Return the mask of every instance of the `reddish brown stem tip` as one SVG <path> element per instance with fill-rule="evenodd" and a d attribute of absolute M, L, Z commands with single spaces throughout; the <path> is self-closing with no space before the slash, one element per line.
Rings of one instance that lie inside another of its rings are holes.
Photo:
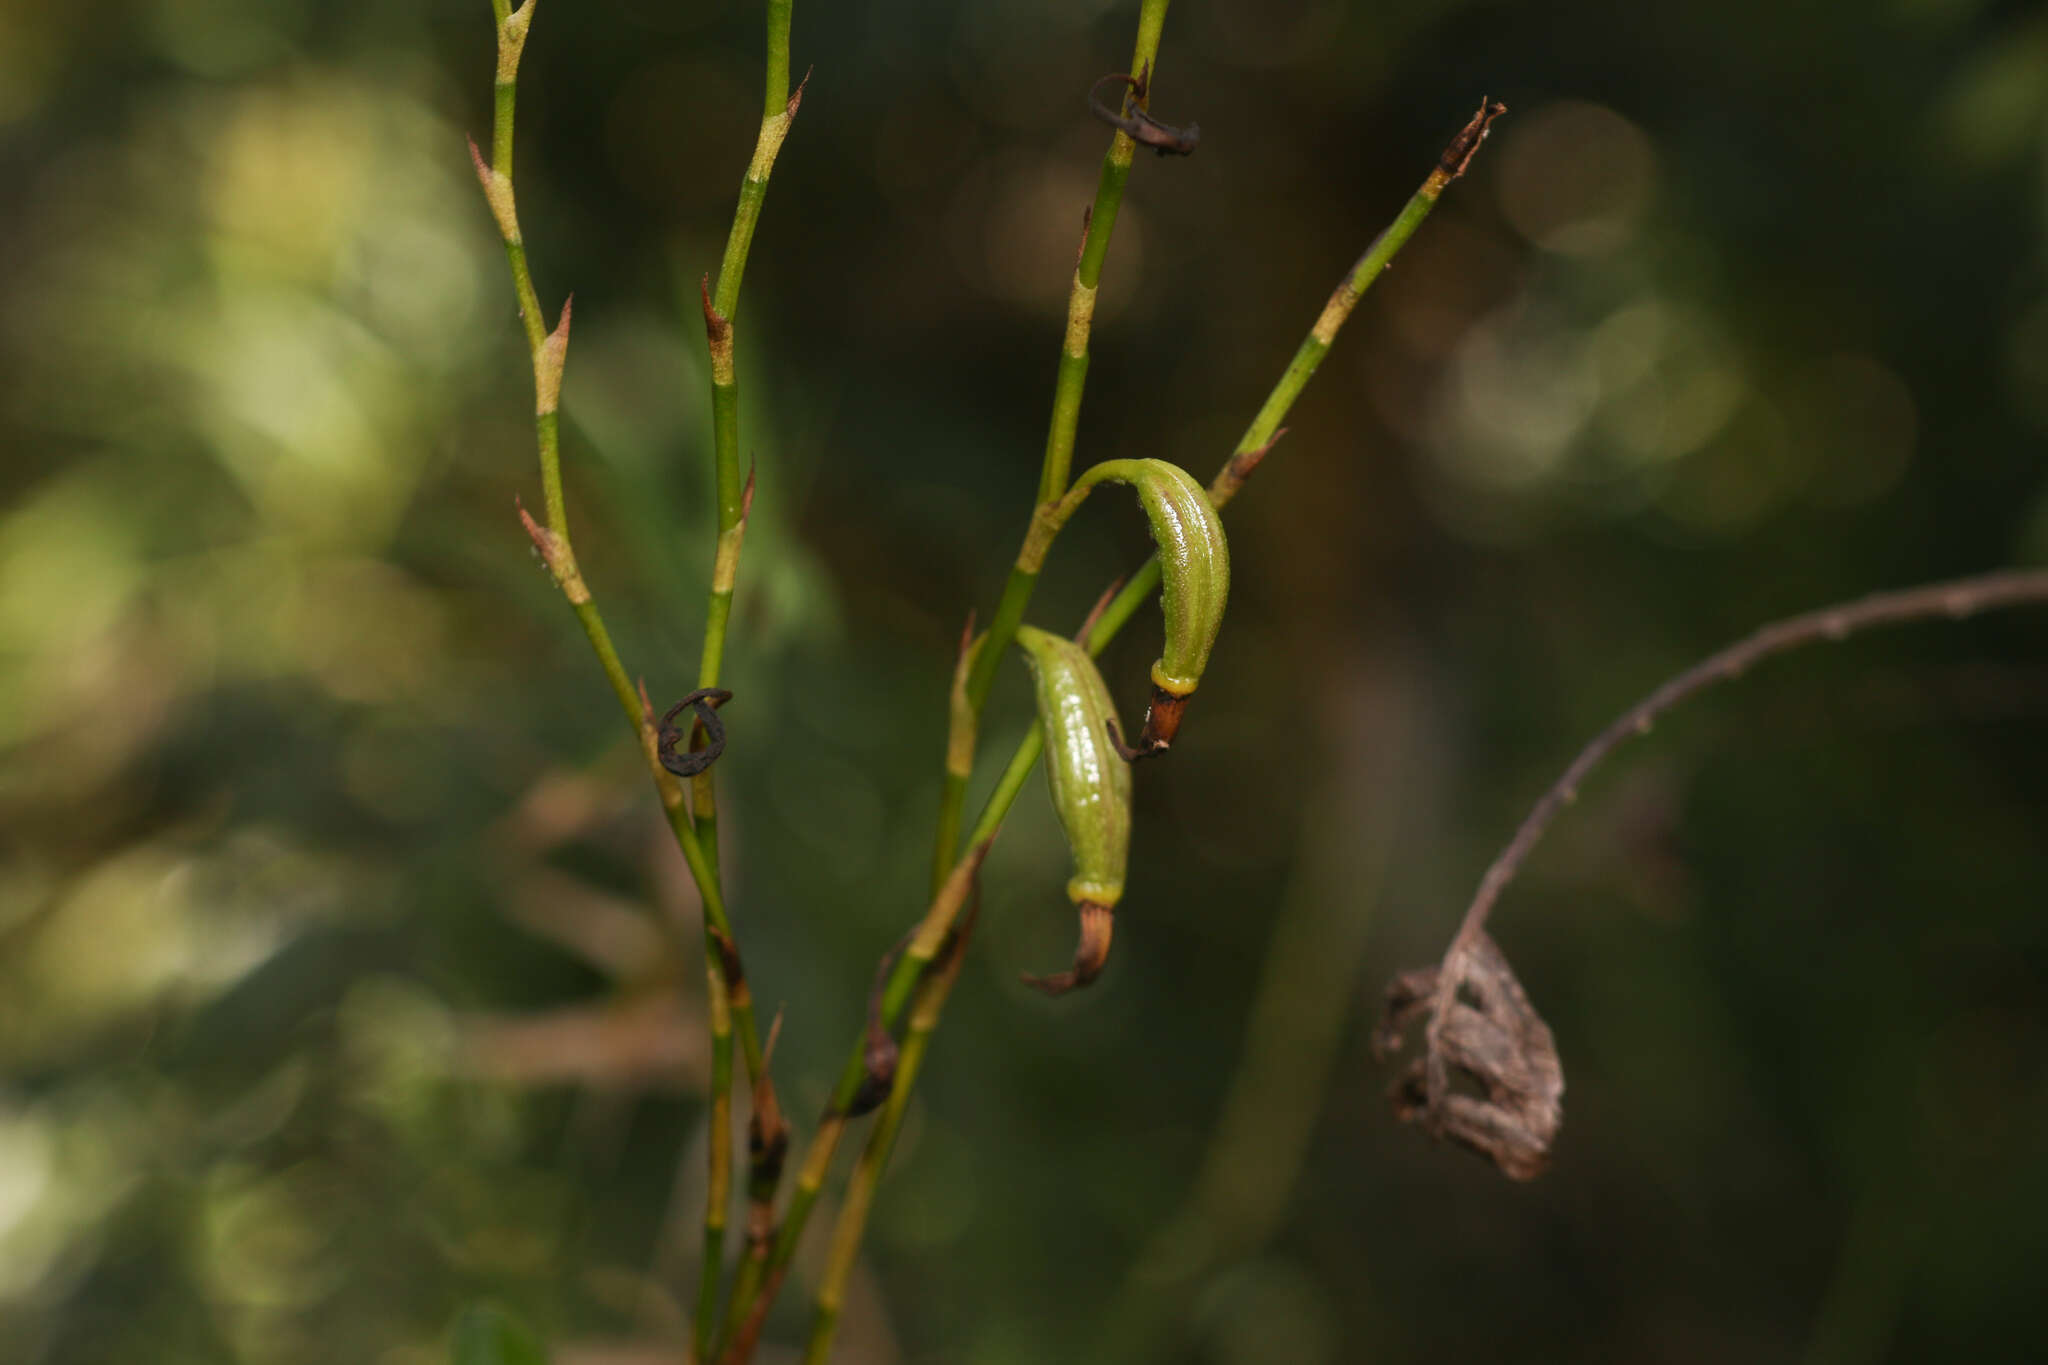
<path fill-rule="evenodd" d="M 1090 901 L 1079 903 L 1080 935 L 1072 969 L 1050 976 L 1022 975 L 1023 982 L 1048 995 L 1057 996 L 1090 984 L 1098 977 L 1106 961 L 1113 934 L 1113 912 L 1111 907 Z"/>
<path fill-rule="evenodd" d="M 1107 722 L 1108 735 L 1114 748 L 1126 762 L 1133 762 L 1165 752 L 1176 738 L 1184 716 L 1188 700 L 1187 696 L 1175 695 L 1155 686 L 1142 730 L 1134 747 L 1124 741 L 1114 721 Z"/>

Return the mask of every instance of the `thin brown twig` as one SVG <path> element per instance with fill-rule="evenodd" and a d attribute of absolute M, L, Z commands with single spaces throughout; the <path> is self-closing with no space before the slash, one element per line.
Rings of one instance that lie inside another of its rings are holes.
<path fill-rule="evenodd" d="M 1594 768 L 1631 736 L 1647 734 L 1658 717 L 1711 684 L 1735 678 L 1762 659 L 1821 640 L 1840 641 L 1860 629 L 1945 616 L 1958 621 L 1988 609 L 2048 602 L 2048 570 L 2005 570 L 1872 595 L 1856 601 L 1828 606 L 1763 627 L 1672 678 L 1612 721 L 1581 752 L 1537 802 L 1487 870 L 1461 922 L 1452 950 L 1475 943 L 1493 908 L 1560 809 L 1575 800 L 1579 787 Z"/>
<path fill-rule="evenodd" d="M 1765 658 L 1821 640 L 1841 641 L 1859 629 L 1943 617 L 1959 619 L 2000 607 L 2048 603 L 2048 569 L 1999 571 L 1871 596 L 1819 609 L 1763 627 L 1668 680 L 1605 727 L 1545 791 L 1487 870 L 1439 966 L 1401 974 L 1392 984 L 1373 1049 L 1383 1057 L 1399 1048 L 1407 1024 L 1426 1017 L 1424 1052 L 1397 1081 L 1392 1094 L 1397 1116 L 1490 1157 L 1512 1179 L 1531 1179 L 1543 1169 L 1561 1122 L 1564 1079 L 1553 1036 L 1518 984 L 1508 961 L 1486 931 L 1487 918 L 1560 809 L 1573 801 L 1589 773 L 1633 735 L 1647 734 L 1658 717 L 1714 683 L 1734 678 Z"/>

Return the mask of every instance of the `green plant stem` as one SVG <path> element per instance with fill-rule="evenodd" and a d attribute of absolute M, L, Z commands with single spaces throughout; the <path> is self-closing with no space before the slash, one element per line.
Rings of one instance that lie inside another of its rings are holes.
<path fill-rule="evenodd" d="M 789 39 L 793 0 L 769 0 L 767 7 L 766 67 L 764 111 L 755 149 L 744 176 L 714 291 L 707 285 L 703 304 L 711 366 L 715 480 L 719 537 L 698 686 L 716 687 L 721 670 L 740 537 L 744 530 L 747 495 L 739 470 L 739 406 L 733 331 L 746 264 L 776 158 L 801 103 L 801 89 L 792 97 L 789 90 Z"/>
<path fill-rule="evenodd" d="M 1066 492 L 1089 361 L 1089 345 L 1100 280 L 1137 144 L 1122 130 L 1115 132 L 1101 168 L 1096 194 L 1087 215 L 1082 248 L 1070 289 L 1067 317 L 1037 498 L 1040 507 L 1057 502 Z M 976 726 L 997 672 L 1036 587 L 1038 571 L 1014 565 L 989 626 L 988 643 L 968 676 L 966 750 L 971 756 Z M 962 747 L 959 736 L 949 736 L 949 760 L 943 777 L 932 868 L 932 886 L 935 893 L 954 864 L 970 772 L 959 771 L 951 756 Z M 1170 0 L 1143 0 L 1130 70 L 1134 76 L 1144 72 L 1148 83 L 1155 73 L 1161 32 Z M 1141 108 L 1149 98 L 1149 83 L 1144 97 L 1130 95 Z"/>
<path fill-rule="evenodd" d="M 716 688 L 720 678 L 741 551 L 753 494 L 753 478 L 741 479 L 739 465 L 739 408 L 734 329 L 744 271 L 776 158 L 802 99 L 789 93 L 789 44 L 793 0 L 767 0 L 763 119 L 738 198 L 714 293 L 707 285 L 703 305 L 712 384 L 714 476 L 718 534 L 709 589 L 698 688 Z M 760 1259 L 788 1137 L 759 1042 L 759 1032 L 736 944 L 728 932 L 722 943 L 706 938 L 708 974 L 726 977 L 753 1097 L 750 1126 L 749 1223 L 751 1247 L 748 1264 Z M 710 1357 L 723 1321 L 717 1294 L 722 1257 L 726 1191 L 721 1186 L 706 1204 L 705 1254 L 693 1339 L 693 1357 Z M 705 850 L 711 882 L 720 881 L 715 774 L 708 770 L 692 779 L 692 813 Z M 718 1168 L 718 1146 L 725 1146 L 729 1173 L 732 1074 L 729 1053 L 720 1067 L 715 1033 L 712 1077 L 713 1167 Z"/>
<path fill-rule="evenodd" d="M 717 1320 L 727 1214 L 730 1198 L 732 1132 L 731 1117 L 732 1055 L 730 1011 L 723 972 L 716 966 L 707 964 L 707 993 L 711 1001 L 713 1048 L 711 1075 L 712 1102 L 708 1137 L 711 1149 L 699 1283 L 692 1344 L 692 1359 L 702 1361 L 712 1349 L 713 1333 Z"/>
<path fill-rule="evenodd" d="M 1341 281 L 1242 438 L 1209 487 L 1211 502 L 1220 509 L 1231 501 L 1274 443 L 1284 420 L 1362 296 L 1432 210 L 1443 189 L 1462 172 L 1492 116 L 1484 106 L 1388 227 L 1379 235 Z M 965 898 L 946 894 L 964 874 L 971 878 L 1042 753 L 1044 732 L 1035 720 L 1012 756 L 966 842 L 968 853 L 948 868 L 948 880 L 891 975 L 882 999 L 883 1022 L 892 1026 Z M 1122 587 L 1092 621 L 1083 643 L 1097 657 L 1158 588 L 1161 570 L 1155 554 Z M 864 1049 L 857 1043 L 834 1093 L 834 1112 L 841 1112 L 859 1086 L 864 1073 Z M 792 1254 L 811 1203 L 807 1201 L 787 1212 L 770 1267 Z M 843 1125 L 821 1128 L 806 1159 L 806 1170 L 827 1166 Z M 833 1241 L 858 1247 L 866 1210 L 849 1201 Z M 916 1077 L 900 1064 L 889 1102 L 895 1109 L 906 1103 Z M 951 981 L 930 996 L 928 1033 L 936 1028 Z M 981 644 L 977 666 L 993 656 L 994 626 Z M 827 1311 L 821 1290 L 820 1319 Z"/>
<path fill-rule="evenodd" d="M 472 156 L 489 205 L 503 237 L 535 376 L 537 444 L 544 490 L 546 525 L 520 511 L 529 536 L 582 627 L 641 749 L 668 822 L 701 896 L 707 969 L 707 1008 L 712 1038 L 713 1106 L 705 1236 L 707 1264 L 699 1289 L 701 1342 L 713 1324 L 731 1173 L 730 1086 L 734 1023 L 758 1092 L 765 1084 L 763 1055 L 745 982 L 728 980 L 727 960 L 738 960 L 715 862 L 689 818 L 681 785 L 659 762 L 653 716 L 626 670 L 575 559 L 561 477 L 558 404 L 569 336 L 570 308 L 565 304 L 560 324 L 550 333 L 541 312 L 518 220 L 512 175 L 518 66 L 534 11 L 534 0 L 513 11 L 508 0 L 491 0 L 498 38 L 491 164 L 472 145 Z M 664 916 L 657 923 L 678 958 L 686 951 L 674 924 Z M 720 563 L 738 558 L 737 534 L 728 553 L 722 534 Z"/>
<path fill-rule="evenodd" d="M 855 1045 L 827 1103 L 824 1115 L 808 1146 L 769 1256 L 756 1275 L 749 1276 L 745 1266 L 728 1303 L 729 1344 L 719 1359 L 727 1365 L 738 1365 L 747 1360 L 822 1189 L 851 1107 L 867 1075 L 865 1036 Z M 879 1010 L 886 1027 L 899 1019 L 925 971 L 946 945 L 959 911 L 967 903 L 981 865 L 1003 816 L 1030 774 L 1030 760 L 1011 764 L 977 824 L 968 849 L 953 869 L 897 961 L 880 995 Z"/>
<path fill-rule="evenodd" d="M 890 1096 L 878 1117 L 849 1181 L 818 1296 L 817 1309 L 805 1357 L 806 1365 L 823 1365 L 829 1355 L 843 1305 L 846 1286 L 855 1263 L 877 1186 L 893 1148 L 937 1023 L 964 961 L 965 935 L 956 935 L 943 963 L 934 968 L 917 989 Z"/>

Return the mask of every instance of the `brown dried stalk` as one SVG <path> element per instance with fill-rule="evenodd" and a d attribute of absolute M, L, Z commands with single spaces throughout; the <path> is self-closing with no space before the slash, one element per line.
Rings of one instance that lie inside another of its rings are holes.
<path fill-rule="evenodd" d="M 1615 720 L 1581 751 L 1558 780 L 1543 794 L 1487 870 L 1438 969 L 1404 973 L 1391 984 L 1385 1016 L 1374 1047 L 1381 1056 L 1399 1047 L 1402 1029 L 1415 1018 L 1426 1016 L 1425 1053 L 1397 1083 L 1393 1095 L 1397 1116 L 1491 1157 L 1511 1178 L 1528 1179 L 1540 1171 L 1561 1122 L 1562 1074 L 1549 1030 L 1527 1001 L 1508 964 L 1484 929 L 1493 907 L 1560 810 L 1574 800 L 1585 777 L 1629 737 L 1648 733 L 1658 717 L 1714 683 L 1735 678 L 1763 659 L 1821 640 L 1839 641 L 1862 629 L 1944 617 L 1957 621 L 1987 610 L 2048 602 L 2048 570 L 2006 570 L 1890 592 L 1820 609 L 1764 627 L 1670 679 Z M 1478 1086 L 1485 1099 L 1455 1089 L 1459 1077 Z"/>

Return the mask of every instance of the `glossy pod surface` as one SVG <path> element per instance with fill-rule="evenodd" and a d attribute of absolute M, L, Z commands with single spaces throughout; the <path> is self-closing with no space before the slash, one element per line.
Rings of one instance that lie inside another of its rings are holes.
<path fill-rule="evenodd" d="M 1045 733 L 1045 767 L 1050 795 L 1070 846 L 1074 871 L 1066 889 L 1082 915 L 1082 940 L 1072 972 L 1028 981 L 1054 994 L 1087 983 L 1099 972 L 1110 942 L 1110 912 L 1123 893 L 1131 826 L 1131 771 L 1108 739 L 1115 712 L 1105 683 L 1085 649 L 1075 641 L 1024 625 L 1016 637 L 1034 674 L 1038 714 Z"/>
<path fill-rule="evenodd" d="M 1177 697 L 1194 692 L 1220 628 L 1228 598 L 1230 571 L 1229 547 L 1218 515 L 1203 487 L 1178 466 L 1157 459 L 1129 462 L 1144 468 L 1139 476 L 1130 479 L 1148 518 L 1161 563 L 1161 602 L 1165 628 L 1164 648 L 1151 673 L 1156 686 Z"/>

